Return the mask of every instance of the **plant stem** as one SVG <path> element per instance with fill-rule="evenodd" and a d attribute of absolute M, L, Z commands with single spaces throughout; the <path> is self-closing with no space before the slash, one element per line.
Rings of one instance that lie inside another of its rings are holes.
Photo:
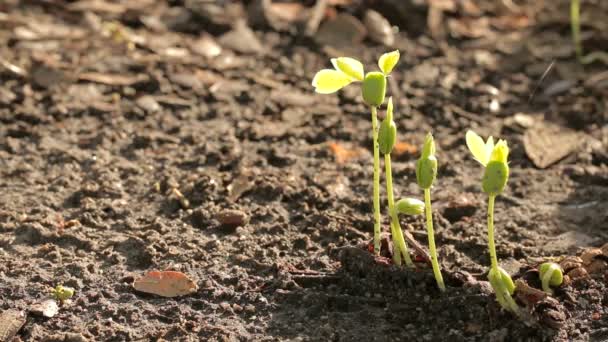
<path fill-rule="evenodd" d="M 552 294 L 552 290 L 550 287 L 550 281 L 553 275 L 553 269 L 549 269 L 543 276 L 541 279 L 542 287 L 543 291 L 548 292 L 546 293 Z"/>
<path fill-rule="evenodd" d="M 403 256 L 406 264 L 409 268 L 413 265 L 400 225 L 397 213 L 395 209 L 392 177 L 391 156 L 390 153 L 385 155 L 385 168 L 387 188 L 387 194 L 389 210 L 389 214 L 391 219 L 392 236 L 394 248 L 394 254 L 399 255 L 399 261 L 398 266 L 400 263 L 400 254 L 404 255 Z"/>
<path fill-rule="evenodd" d="M 575 46 L 575 50 L 577 59 L 581 62 L 583 57 L 580 34 L 580 4 L 579 0 L 571 0 L 570 13 L 571 26 L 572 38 Z"/>
<path fill-rule="evenodd" d="M 431 195 L 430 188 L 424 189 L 425 208 L 429 247 L 431 258 L 432 266 L 435 278 L 438 286 L 441 291 L 445 291 L 445 287 L 440 268 L 438 261 L 437 253 L 435 244 L 434 235 L 433 223 L 432 216 Z"/>
<path fill-rule="evenodd" d="M 494 209 L 495 195 L 489 195 L 488 206 L 487 222 L 488 228 L 488 237 L 489 249 L 491 260 L 491 268 L 496 269 L 498 268 L 497 256 L 496 253 L 494 237 Z"/>
<path fill-rule="evenodd" d="M 374 253 L 378 256 L 380 253 L 380 236 L 381 232 L 380 219 L 380 198 L 379 194 L 380 180 L 380 169 L 379 152 L 378 133 L 377 110 L 375 106 L 371 106 L 372 124 L 373 150 L 374 161 L 373 164 L 374 168 L 373 179 L 373 196 L 374 218 Z"/>

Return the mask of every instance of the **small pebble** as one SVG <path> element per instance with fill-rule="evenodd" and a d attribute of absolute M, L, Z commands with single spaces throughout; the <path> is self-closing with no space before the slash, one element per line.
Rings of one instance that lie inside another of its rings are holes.
<path fill-rule="evenodd" d="M 249 219 L 245 212 L 238 210 L 229 209 L 221 211 L 217 214 L 216 218 L 222 226 L 235 228 L 243 225 L 247 223 Z"/>

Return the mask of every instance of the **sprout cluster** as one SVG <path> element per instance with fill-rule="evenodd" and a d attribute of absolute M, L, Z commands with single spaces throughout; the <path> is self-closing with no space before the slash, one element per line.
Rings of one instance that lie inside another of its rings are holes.
<path fill-rule="evenodd" d="M 416 163 L 416 181 L 424 196 L 424 201 L 414 198 L 406 197 L 395 202 L 392 177 L 391 154 L 397 140 L 397 126 L 394 120 L 394 108 L 392 97 L 387 100 L 385 119 L 378 125 L 377 110 L 385 101 L 387 78 L 398 62 L 400 56 L 398 50 L 382 55 L 377 62 L 381 71 L 364 72 L 363 64 L 354 58 L 342 57 L 330 59 L 334 69 L 323 69 L 314 76 L 312 83 L 317 93 L 327 94 L 335 92 L 354 82 L 362 82 L 361 90 L 363 99 L 370 109 L 372 120 L 372 139 L 374 155 L 373 171 L 374 243 L 374 253 L 380 254 L 380 189 L 380 154 L 384 155 L 385 174 L 388 211 L 393 247 L 393 260 L 396 265 L 401 265 L 403 260 L 406 266 L 412 267 L 413 263 L 403 236 L 398 215 L 420 215 L 425 214 L 432 268 L 438 288 L 445 292 L 445 287 L 435 245 L 431 198 L 431 190 L 437 177 L 438 163 L 433 135 L 429 132 L 425 137 L 420 156 Z M 510 275 L 498 263 L 494 238 L 494 206 L 496 197 L 504 191 L 509 178 L 509 167 L 508 163 L 509 149 L 506 140 L 499 140 L 496 144 L 491 136 L 485 141 L 474 132 L 469 130 L 466 134 L 466 144 L 473 156 L 483 167 L 482 190 L 488 197 L 488 211 L 487 220 L 488 246 L 491 265 L 488 274 L 488 279 L 496 295 L 498 303 L 505 309 L 519 316 L 520 310 L 513 296 L 516 287 Z M 550 286 L 560 286 L 563 278 L 560 266 L 553 263 L 545 263 L 538 268 L 544 292 L 552 293 Z"/>

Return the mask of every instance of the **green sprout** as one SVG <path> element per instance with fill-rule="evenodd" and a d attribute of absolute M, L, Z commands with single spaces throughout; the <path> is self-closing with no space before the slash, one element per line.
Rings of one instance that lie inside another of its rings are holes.
<path fill-rule="evenodd" d="M 416 164 L 416 177 L 419 187 L 423 189 L 424 193 L 426 220 L 426 224 L 428 236 L 429 249 L 433 271 L 438 286 L 441 291 L 445 291 L 445 287 L 438 260 L 434 237 L 431 200 L 431 188 L 437 173 L 437 160 L 435 156 L 435 144 L 432 134 L 428 133 L 425 139 L 421 155 Z"/>
<path fill-rule="evenodd" d="M 585 55 L 583 53 L 582 43 L 581 39 L 580 20 L 580 0 L 570 0 L 570 19 L 572 38 L 574 44 L 576 56 L 577 60 L 582 64 L 590 64 L 597 60 L 603 61 L 606 64 L 608 64 L 608 53 L 600 51 L 593 51 Z"/>
<path fill-rule="evenodd" d="M 54 289 L 51 290 L 51 296 L 61 303 L 62 303 L 69 299 L 73 297 L 75 291 L 74 289 L 70 287 L 66 287 L 61 285 L 57 285 Z"/>
<path fill-rule="evenodd" d="M 396 125 L 393 119 L 393 104 L 392 97 L 388 100 L 386 116 L 380 125 L 378 142 L 380 152 L 385 156 L 385 165 L 387 193 L 389 212 L 391 221 L 390 225 L 393 244 L 395 251 L 393 254 L 393 260 L 396 265 L 401 265 L 401 255 L 403 255 L 405 262 L 407 266 L 414 266 L 406 244 L 403 235 L 395 208 L 392 177 L 391 157 L 391 153 L 396 141 Z"/>
<path fill-rule="evenodd" d="M 386 87 L 386 78 L 397 63 L 400 57 L 399 51 L 395 50 L 384 54 L 379 58 L 378 65 L 382 72 L 370 72 L 366 74 L 364 72 L 363 64 L 354 58 L 346 57 L 332 58 L 331 62 L 335 69 L 324 69 L 317 72 L 313 78 L 312 83 L 317 93 L 326 94 L 334 93 L 353 82 L 363 81 L 362 90 L 362 95 L 364 100 L 370 107 L 372 119 L 372 130 L 374 163 L 373 184 L 374 228 L 374 251 L 377 256 L 380 252 L 380 235 L 381 231 L 380 220 L 380 170 L 378 136 L 377 108 L 384 102 Z"/>
<path fill-rule="evenodd" d="M 551 262 L 546 262 L 541 264 L 539 268 L 539 274 L 541 279 L 543 291 L 551 295 L 553 292 L 550 286 L 560 286 L 563 281 L 563 273 L 561 268 L 558 264 Z"/>
<path fill-rule="evenodd" d="M 509 172 L 508 159 L 509 149 L 505 140 L 500 140 L 495 144 L 491 135 L 485 143 L 482 138 L 470 129 L 466 134 L 466 144 L 476 160 L 485 168 L 482 183 L 482 190 L 489 195 L 487 217 L 489 250 L 491 262 L 491 268 L 488 276 L 491 284 L 496 294 L 498 302 L 501 306 L 519 316 L 519 308 L 512 297 L 515 287 L 511 278 L 507 272 L 498 266 L 494 237 L 494 205 L 496 196 L 500 194 L 504 189 L 508 180 Z"/>
<path fill-rule="evenodd" d="M 578 60 L 582 63 L 583 56 L 581 40 L 580 33 L 580 4 L 579 0 L 571 0 L 570 7 L 570 11 L 571 27 L 572 37 L 575 47 L 576 56 Z"/>

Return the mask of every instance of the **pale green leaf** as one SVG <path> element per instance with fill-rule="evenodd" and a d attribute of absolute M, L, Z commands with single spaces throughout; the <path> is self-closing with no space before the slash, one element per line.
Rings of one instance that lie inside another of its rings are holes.
<path fill-rule="evenodd" d="M 353 58 L 347 57 L 341 57 L 337 58 L 332 58 L 331 61 L 335 69 L 340 71 L 349 76 L 352 80 L 362 81 L 364 78 L 364 69 L 363 64 L 359 61 Z"/>
<path fill-rule="evenodd" d="M 396 51 L 389 52 L 384 54 L 379 58 L 378 65 L 381 70 L 386 75 L 390 74 L 393 69 L 398 62 L 400 57 L 400 54 L 398 50 L 394 50 Z"/>
<path fill-rule="evenodd" d="M 483 139 L 477 134 L 471 130 L 468 130 L 466 134 L 466 142 L 467 146 L 475 159 L 485 167 L 489 161 L 492 150 L 494 146 L 493 139 L 492 137 L 489 137 L 487 143 L 484 143 Z"/>
<path fill-rule="evenodd" d="M 326 94 L 334 93 L 352 82 L 352 78 L 340 71 L 331 69 L 323 69 L 316 73 L 312 81 L 312 85 L 314 86 L 317 93 Z"/>

